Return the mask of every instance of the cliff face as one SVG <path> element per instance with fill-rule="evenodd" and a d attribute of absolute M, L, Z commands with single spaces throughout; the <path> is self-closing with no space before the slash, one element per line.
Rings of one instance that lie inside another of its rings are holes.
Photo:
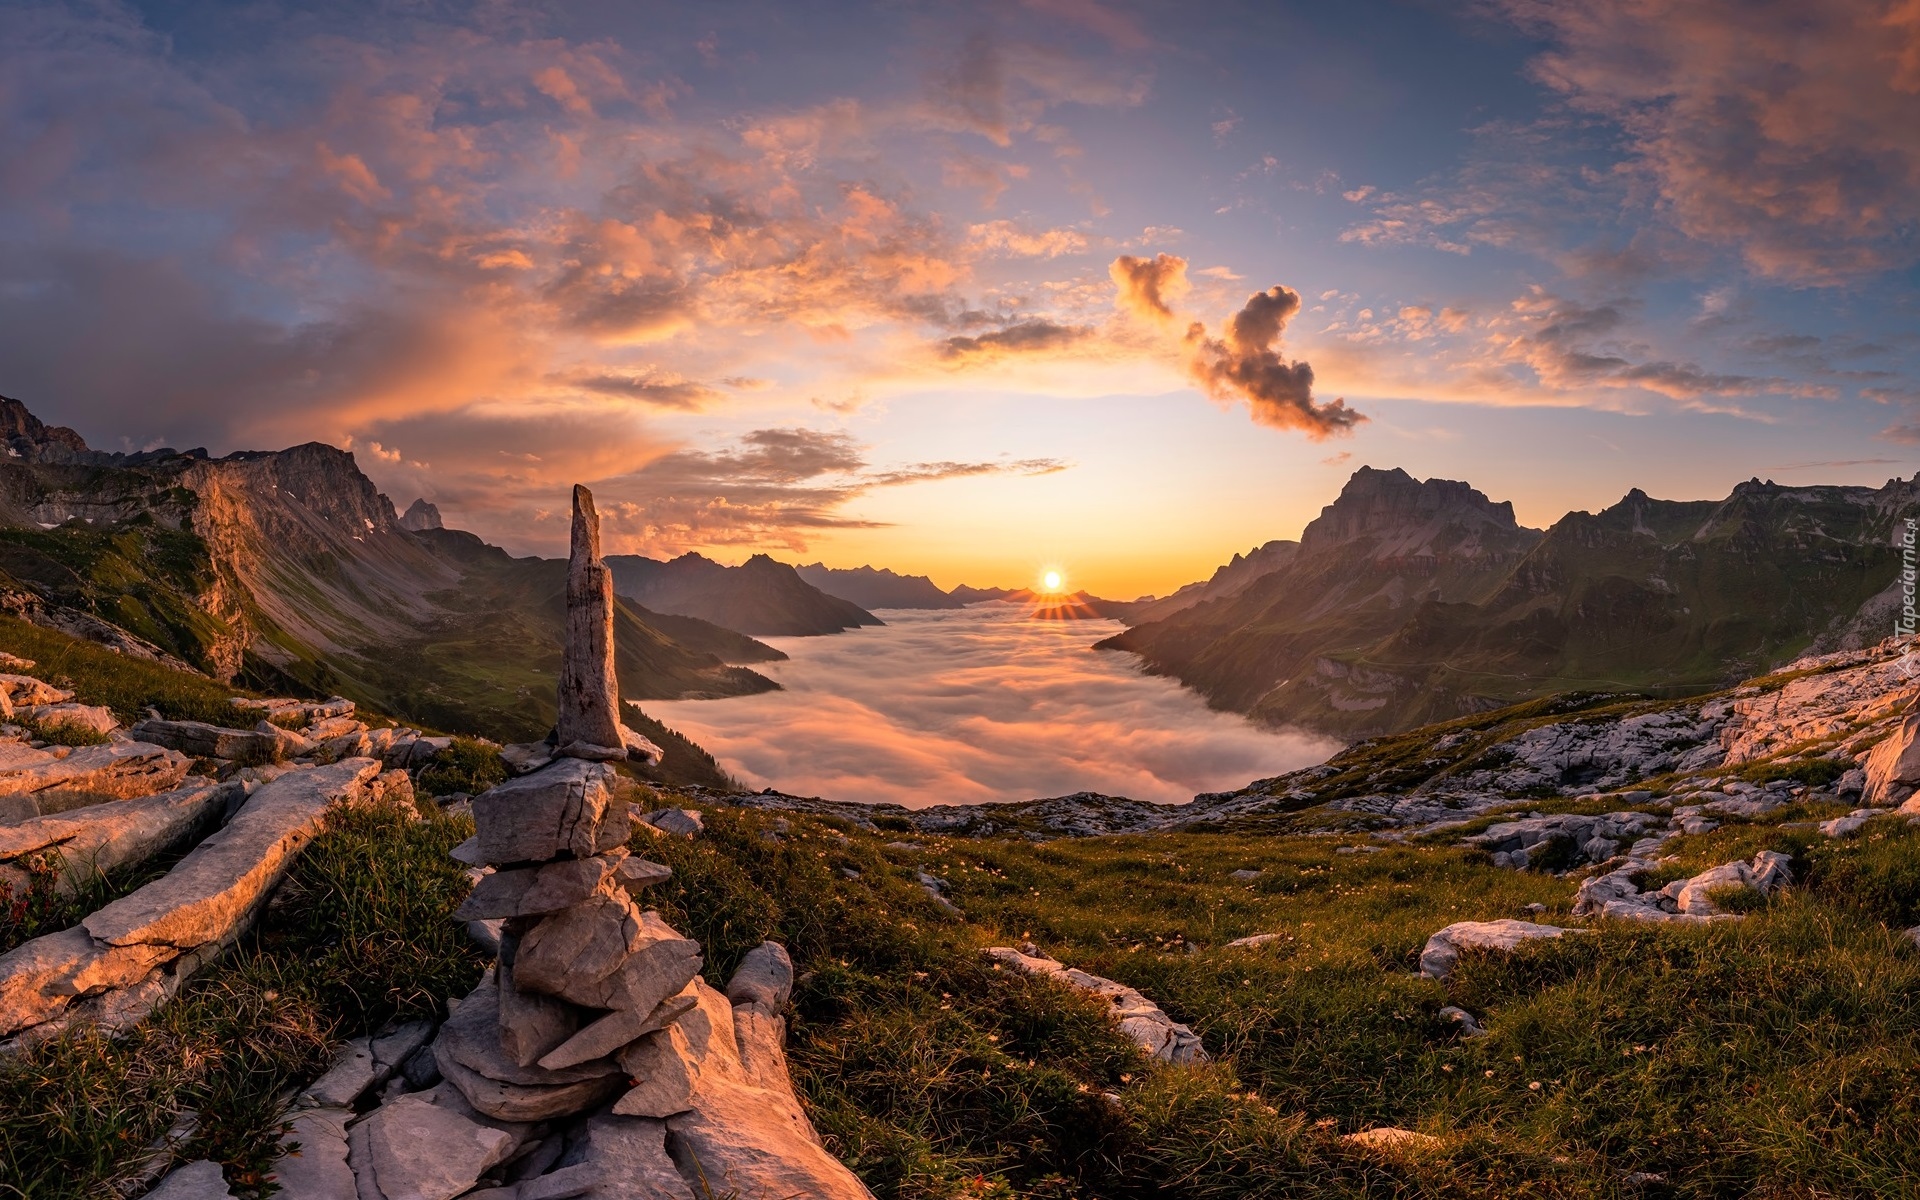
<path fill-rule="evenodd" d="M 1722 501 L 1668 502 L 1635 491 L 1599 514 L 1571 513 L 1543 534 L 1517 525 L 1509 504 L 1496 503 L 1464 484 L 1366 468 L 1304 532 L 1297 555 L 1230 598 L 1200 603 L 1100 644 L 1139 653 L 1150 670 L 1174 676 L 1225 708 L 1349 737 L 1390 732 L 1559 691 L 1632 690 L 1676 694 L 1724 685 L 1807 651 L 1876 641 L 1898 564 L 1895 523 L 1916 499 L 1915 483 L 1895 481 L 1882 488 L 1785 488 L 1753 480 Z"/>

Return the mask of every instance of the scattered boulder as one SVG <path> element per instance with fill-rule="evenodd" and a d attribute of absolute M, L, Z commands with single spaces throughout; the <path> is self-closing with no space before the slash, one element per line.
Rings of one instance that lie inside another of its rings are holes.
<path fill-rule="evenodd" d="M 1137 991 L 1109 979 L 1067 967 L 1053 959 L 1006 947 L 988 948 L 986 955 L 1003 965 L 1028 974 L 1044 975 L 1076 989 L 1103 997 L 1113 1005 L 1113 1016 L 1122 1031 L 1153 1057 L 1172 1063 L 1200 1063 L 1209 1059 L 1199 1039 L 1186 1025 L 1175 1022 L 1160 1008 Z"/>
<path fill-rule="evenodd" d="M 279 734 L 289 732 L 263 722 L 270 732 L 222 727 L 199 721 L 162 719 L 155 717 L 137 722 L 129 731 L 130 736 L 140 741 L 169 748 L 198 758 L 215 758 L 253 763 L 272 761 L 277 747 L 282 743 Z"/>
<path fill-rule="evenodd" d="M 1821 822 L 1818 827 L 1821 833 L 1830 838 L 1838 838 L 1850 836 L 1866 825 L 1874 817 L 1886 814 L 1889 810 L 1884 809 L 1864 808 L 1855 810 L 1844 816 Z"/>
<path fill-rule="evenodd" d="M 69 726 L 84 729 L 100 734 L 110 734 L 120 726 L 110 707 L 68 703 L 37 705 L 21 710 L 21 714 L 43 727 Z"/>
<path fill-rule="evenodd" d="M 683 808 L 670 808 L 651 811 L 643 815 L 642 819 L 654 828 L 670 835 L 689 838 L 695 838 L 704 831 L 704 816 L 698 810 Z"/>
<path fill-rule="evenodd" d="M 1419 959 L 1420 973 L 1434 979 L 1445 978 L 1457 963 L 1463 950 L 1474 950 L 1507 953 L 1530 941 L 1559 938 L 1567 931 L 1558 927 L 1511 919 L 1489 921 L 1469 921 L 1452 924 L 1433 934 L 1425 944 Z"/>
<path fill-rule="evenodd" d="M 1920 711 L 1904 717 L 1895 728 L 1868 753 L 1864 765 L 1863 803 L 1870 807 L 1888 806 L 1906 799 L 1920 784 Z"/>
<path fill-rule="evenodd" d="M 1391 1157 L 1417 1157 L 1443 1152 L 1446 1146 L 1445 1141 L 1439 1137 L 1397 1127 L 1378 1127 L 1343 1135 L 1342 1141 L 1359 1148 Z"/>
<path fill-rule="evenodd" d="M 191 778 L 184 786 L 151 795 L 29 819 L 13 826 L 0 825 L 0 882 L 11 884 L 18 893 L 29 882 L 23 860 L 55 852 L 62 862 L 57 888 L 68 895 L 98 875 L 140 862 L 196 840 L 216 826 L 229 810 L 245 799 L 245 788 L 238 783 L 216 784 Z"/>

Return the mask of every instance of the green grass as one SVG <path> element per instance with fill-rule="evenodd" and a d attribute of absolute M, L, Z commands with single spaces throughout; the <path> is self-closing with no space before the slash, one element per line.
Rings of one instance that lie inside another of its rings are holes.
<path fill-rule="evenodd" d="M 428 766 L 421 770 L 417 780 L 418 788 L 427 795 L 437 796 L 460 792 L 477 794 L 507 779 L 509 772 L 498 748 L 476 739 L 455 738 L 447 749 L 438 754 Z"/>
<path fill-rule="evenodd" d="M 32 675 L 74 691 L 79 702 L 109 707 L 124 724 L 143 719 L 149 706 L 168 718 L 201 720 L 224 725 L 233 724 L 234 710 L 229 702 L 237 690 L 207 677 L 182 672 L 154 663 L 121 655 L 103 647 L 11 617 L 0 617 L 0 649 L 35 662 Z"/>
<path fill-rule="evenodd" d="M 471 989 L 483 966 L 450 913 L 465 889 L 465 880 L 446 852 L 471 832 L 470 820 L 435 817 L 418 822 L 399 806 L 339 811 L 294 867 L 259 932 L 195 980 L 139 1028 L 117 1041 L 89 1028 L 74 1031 L 0 1063 L 0 1194 L 42 1200 L 108 1197 L 140 1168 L 147 1147 L 187 1108 L 199 1113 L 198 1131 L 175 1152 L 182 1161 L 208 1156 L 222 1162 L 237 1190 L 259 1194 L 279 1137 L 282 1093 L 322 1072 L 337 1040 L 371 1031 L 389 1019 L 443 1011 L 444 997 Z"/>
<path fill-rule="evenodd" d="M 1564 923 L 1576 881 L 1495 869 L 1459 846 L 1403 846 L 1368 855 L 1335 854 L 1335 839 L 1202 834 L 1030 842 L 920 838 L 912 852 L 883 848 L 897 833 L 867 834 L 792 815 L 782 841 L 766 840 L 776 815 L 721 810 L 700 842 L 635 842 L 678 870 L 660 895 L 672 920 L 706 941 L 715 981 L 760 937 L 786 938 L 803 973 L 789 1048 L 797 1081 L 824 1136 L 883 1197 L 1007 1196 L 1790 1197 L 1904 1195 L 1920 1161 L 1920 954 L 1893 931 L 1920 918 L 1920 831 L 1884 821 L 1843 844 L 1787 827 L 1795 812 L 1686 839 L 1685 857 L 1706 867 L 1770 847 L 1794 854 L 1800 885 L 1763 904 L 1730 898 L 1748 917 L 1706 929 L 1611 924 L 1504 958 L 1469 955 L 1444 985 L 1412 973 L 1425 937 L 1452 920 L 1534 915 Z M 978 947 L 1030 940 L 1065 961 L 1137 986 L 1201 1034 L 1216 1063 L 1199 1071 L 1146 1065 L 1053 987 L 982 967 Z M 1390 1123 L 1445 1138 L 1444 1152 L 1401 1163 L 1341 1144 L 1336 1135 Z M 915 867 L 947 879 L 968 923 L 941 917 L 908 882 Z M 1462 1004 L 1490 1030 L 1468 1040 L 1437 1009 Z M 1286 935 L 1255 950 L 1226 950 L 1225 941 L 1256 931 Z M 1262 876 L 1240 884 L 1227 873 L 1252 865 Z M 1662 1177 L 1647 1188 L 1627 1182 L 1635 1172 Z"/>

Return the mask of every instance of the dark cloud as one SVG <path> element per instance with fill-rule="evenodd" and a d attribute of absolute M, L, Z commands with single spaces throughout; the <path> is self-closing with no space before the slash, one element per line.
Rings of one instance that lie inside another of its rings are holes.
<path fill-rule="evenodd" d="M 612 374 L 593 374 L 573 377 L 570 381 L 574 386 L 593 392 L 637 400 L 653 406 L 697 412 L 721 395 L 715 389 L 695 382 L 681 381 L 662 381 L 644 377 L 634 377 Z M 741 386 L 730 380 L 728 386 Z"/>
<path fill-rule="evenodd" d="M 1732 248 L 1761 274 L 1823 285 L 1910 266 L 1920 257 L 1913 231 L 1920 222 L 1920 5 L 1869 0 L 1758 0 L 1737 4 L 1661 0 L 1596 5 L 1573 0 L 1504 0 L 1500 7 L 1552 45 L 1533 65 L 1535 77 L 1564 96 L 1573 110 L 1606 118 L 1623 131 L 1630 165 L 1652 183 L 1647 196 L 1685 235 Z"/>
<path fill-rule="evenodd" d="M 1065 325 L 1042 319 L 1035 319 L 1021 322 L 996 331 L 975 336 L 958 336 L 950 338 L 941 344 L 940 357 L 950 362 L 969 362 L 994 359 L 1012 355 L 1050 352 L 1066 348 L 1089 337 L 1094 332 L 1090 327 Z"/>
<path fill-rule="evenodd" d="M 861 445 L 848 434 L 792 427 L 752 431 L 731 448 L 710 451 L 686 449 L 662 456 L 637 472 L 605 482 L 600 489 L 613 499 L 614 526 L 610 534 L 623 549 L 660 554 L 707 546 L 738 546 L 804 552 L 811 537 L 828 530 L 877 527 L 879 523 L 846 514 L 845 507 L 876 488 L 984 475 L 1041 475 L 1067 469 L 1069 464 L 1051 459 L 923 462 L 888 468 L 871 468 Z"/>
<path fill-rule="evenodd" d="M 1108 273 L 1119 289 L 1118 303 L 1123 310 L 1157 321 L 1171 321 L 1175 314 L 1172 306 L 1187 289 L 1187 260 L 1178 256 L 1161 253 L 1150 259 L 1127 255 L 1119 256 L 1110 265 Z"/>
<path fill-rule="evenodd" d="M 1316 405 L 1313 396 L 1313 369 L 1305 361 L 1287 361 L 1279 347 L 1287 323 L 1300 309 L 1300 296 L 1290 289 L 1278 285 L 1252 295 L 1228 323 L 1224 339 L 1209 337 L 1203 324 L 1193 323 L 1186 334 L 1192 373 L 1215 398 L 1244 398 L 1256 422 L 1278 428 L 1299 430 L 1316 439 L 1347 432 L 1367 417 L 1347 407 L 1342 399 Z"/>

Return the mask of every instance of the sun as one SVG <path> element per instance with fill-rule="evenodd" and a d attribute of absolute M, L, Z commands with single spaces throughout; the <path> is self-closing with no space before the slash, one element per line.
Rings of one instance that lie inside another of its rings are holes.
<path fill-rule="evenodd" d="M 1047 592 L 1059 592 L 1063 585 L 1063 577 L 1061 572 L 1057 570 L 1047 570 L 1042 577 L 1043 590 Z"/>

